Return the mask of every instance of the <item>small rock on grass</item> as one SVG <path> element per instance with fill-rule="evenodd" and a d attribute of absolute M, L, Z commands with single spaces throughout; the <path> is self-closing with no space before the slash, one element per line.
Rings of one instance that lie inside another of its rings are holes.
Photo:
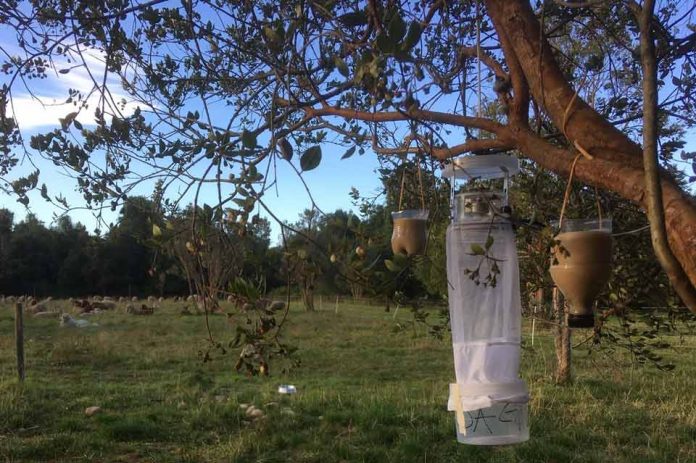
<path fill-rule="evenodd" d="M 97 406 L 89 406 L 91 407 L 87 407 L 84 412 L 87 417 L 90 417 L 96 414 L 101 412 L 101 407 Z"/>
<path fill-rule="evenodd" d="M 257 408 L 253 406 L 250 406 L 246 411 L 246 415 L 252 419 L 256 419 L 260 418 L 264 416 L 264 412 L 260 409 Z"/>

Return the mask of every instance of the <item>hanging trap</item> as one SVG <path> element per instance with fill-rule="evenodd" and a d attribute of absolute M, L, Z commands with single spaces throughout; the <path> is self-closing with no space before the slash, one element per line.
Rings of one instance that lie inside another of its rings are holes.
<path fill-rule="evenodd" d="M 443 170 L 443 176 L 450 179 L 452 187 L 451 203 L 452 221 L 447 230 L 446 243 L 448 288 L 456 380 L 450 387 L 448 409 L 455 412 L 457 440 L 462 443 L 477 445 L 494 445 L 518 443 L 528 440 L 528 389 L 519 376 L 521 329 L 521 304 L 518 262 L 515 237 L 509 217 L 508 194 L 509 178 L 520 170 L 517 158 L 507 155 L 464 156 L 455 160 Z M 457 180 L 471 183 L 475 180 L 489 180 L 493 183 L 502 183 L 502 189 L 488 189 L 455 193 Z M 495 275 L 495 279 L 487 284 L 472 278 L 472 268 L 479 274 Z"/>

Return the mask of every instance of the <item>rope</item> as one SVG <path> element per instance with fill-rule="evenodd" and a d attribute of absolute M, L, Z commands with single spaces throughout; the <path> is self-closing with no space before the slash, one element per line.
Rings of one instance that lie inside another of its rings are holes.
<path fill-rule="evenodd" d="M 476 5 L 476 43 L 477 65 L 477 74 L 478 100 L 477 117 L 481 117 L 482 113 L 482 93 L 481 72 L 480 41 L 480 24 L 481 20 L 480 9 L 480 0 L 477 0 Z M 480 135 L 481 129 L 479 129 L 479 137 Z"/>
<path fill-rule="evenodd" d="M 563 220 L 572 187 L 572 182 L 576 165 L 580 157 L 583 156 L 590 160 L 595 158 L 574 139 L 573 146 L 578 150 L 578 154 L 574 158 L 571 167 L 568 181 L 566 187 L 559 219 L 559 232 L 562 228 Z M 566 128 L 570 111 L 577 98 L 580 91 L 583 87 L 588 74 L 586 72 L 581 82 L 565 109 L 563 119 L 561 130 L 565 137 L 569 139 L 569 138 L 566 132 Z M 598 218 L 600 229 L 603 216 L 597 188 L 594 187 L 596 202 L 598 213 Z"/>
<path fill-rule="evenodd" d="M 636 229 L 624 232 L 623 232 L 612 234 L 614 237 L 632 234 L 638 233 L 649 229 L 651 225 L 645 225 L 647 226 L 640 227 Z"/>
<path fill-rule="evenodd" d="M 571 166 L 569 177 L 566 187 L 563 201 L 559 219 L 559 230 L 563 229 L 562 228 L 564 215 L 571 190 L 574 173 L 577 162 L 584 153 L 580 152 L 575 157 Z"/>
<path fill-rule="evenodd" d="M 403 198 L 404 192 L 405 178 L 406 166 L 405 164 L 403 165 L 402 176 L 401 185 L 399 198 L 398 209 L 399 211 L 403 210 L 402 207 Z"/>
<path fill-rule="evenodd" d="M 417 156 L 416 160 L 418 171 L 418 177 L 420 193 L 421 204 L 421 208 L 425 210 L 425 206 L 424 191 L 422 178 L 420 161 Z"/>

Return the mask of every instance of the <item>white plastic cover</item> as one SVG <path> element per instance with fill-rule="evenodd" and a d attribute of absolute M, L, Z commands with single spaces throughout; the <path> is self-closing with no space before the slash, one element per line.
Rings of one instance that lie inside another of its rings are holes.
<path fill-rule="evenodd" d="M 448 409 L 459 413 L 481 409 L 504 403 L 527 403 L 529 398 L 525 383 L 519 377 L 521 326 L 521 309 L 518 260 L 514 233 L 509 222 L 499 221 L 493 224 L 487 222 L 450 224 L 447 231 L 447 269 L 450 311 L 456 379 L 457 384 L 451 386 Z M 489 254 L 495 261 L 473 255 L 471 244 L 485 245 L 490 233 L 493 239 Z M 494 261 L 500 269 L 495 286 L 484 286 L 483 282 L 490 271 Z M 480 284 L 476 284 L 466 271 L 479 268 Z"/>

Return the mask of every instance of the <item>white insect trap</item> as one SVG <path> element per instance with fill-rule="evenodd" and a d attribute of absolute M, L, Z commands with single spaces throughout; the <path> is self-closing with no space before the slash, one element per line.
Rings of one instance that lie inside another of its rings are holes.
<path fill-rule="evenodd" d="M 529 439 L 528 420 L 528 389 L 519 376 L 521 329 L 521 308 L 519 274 L 515 235 L 509 220 L 507 194 L 509 178 L 520 170 L 517 158 L 507 155 L 486 155 L 459 158 L 443 170 L 443 175 L 452 179 L 452 222 L 447 229 L 446 244 L 448 287 L 456 382 L 450 385 L 448 410 L 455 412 L 457 440 L 462 443 L 477 445 L 495 445 L 519 443 Z M 466 180 L 502 180 L 503 191 L 479 190 L 454 194 L 457 179 Z"/>

